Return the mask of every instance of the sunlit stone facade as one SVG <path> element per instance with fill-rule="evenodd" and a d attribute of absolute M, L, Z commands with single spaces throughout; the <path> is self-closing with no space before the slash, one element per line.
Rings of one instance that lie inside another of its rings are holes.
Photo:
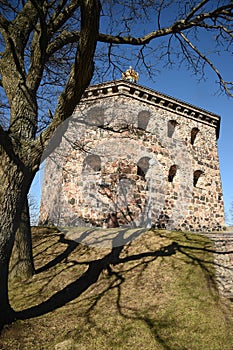
<path fill-rule="evenodd" d="M 194 106 L 130 82 L 121 80 L 92 86 L 86 90 L 81 102 L 68 122 L 64 123 L 50 144 L 51 153 L 46 162 L 40 214 L 40 222 L 44 224 L 53 224 L 63 226 L 103 226 L 109 213 L 116 213 L 120 226 L 152 226 L 170 229 L 178 229 L 194 231 L 210 231 L 223 229 L 224 223 L 224 213 L 217 144 L 220 124 L 219 116 Z"/>

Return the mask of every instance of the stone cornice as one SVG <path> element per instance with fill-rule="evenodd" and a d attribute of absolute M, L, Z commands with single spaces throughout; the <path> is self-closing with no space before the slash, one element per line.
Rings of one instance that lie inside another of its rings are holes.
<path fill-rule="evenodd" d="M 122 95 L 130 97 L 135 99 L 172 112 L 187 118 L 197 121 L 215 128 L 216 132 L 217 138 L 219 137 L 220 123 L 220 116 L 208 111 L 190 104 L 161 93 L 157 91 L 141 86 L 137 84 L 122 80 L 117 80 L 115 81 L 107 82 L 96 85 L 91 86 L 87 88 L 82 98 L 81 102 L 93 101 L 102 98 L 107 98 L 111 96 Z"/>

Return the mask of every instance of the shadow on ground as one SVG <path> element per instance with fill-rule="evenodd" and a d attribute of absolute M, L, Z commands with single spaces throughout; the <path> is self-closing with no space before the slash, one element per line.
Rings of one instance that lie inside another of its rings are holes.
<path fill-rule="evenodd" d="M 4 330 L 2 350 L 8 348 L 3 346 L 11 338 L 16 350 L 18 344 L 23 344 L 23 350 L 31 349 L 32 343 L 35 349 L 47 349 L 45 342 L 52 348 L 55 344 L 69 339 L 73 344 L 74 348 L 91 349 L 154 349 L 176 350 L 210 348 L 214 350 L 223 349 L 230 350 L 233 339 L 226 340 L 226 334 L 230 334 L 231 321 L 226 307 L 221 305 L 216 286 L 212 244 L 208 238 L 199 235 L 176 232 L 152 231 L 141 233 L 137 239 L 131 241 L 135 232 L 128 233 L 120 231 L 115 239 L 125 241 L 124 245 L 111 248 L 99 249 L 83 245 L 67 238 L 63 233 L 55 232 L 50 238 L 47 234 L 34 233 L 34 247 L 36 268 L 36 275 L 30 280 L 24 283 L 11 286 L 11 301 L 15 311 L 15 323 Z M 28 327 L 34 340 L 28 341 Z"/>

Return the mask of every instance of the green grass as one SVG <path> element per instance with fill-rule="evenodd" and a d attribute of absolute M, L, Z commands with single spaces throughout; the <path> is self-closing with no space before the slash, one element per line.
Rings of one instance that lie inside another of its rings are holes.
<path fill-rule="evenodd" d="M 232 306 L 230 302 L 219 297 L 214 278 L 214 266 L 211 242 L 205 236 L 178 232 L 148 231 L 123 249 L 120 256 L 121 261 L 114 265 L 110 265 L 110 269 L 104 269 L 96 282 L 80 295 L 59 308 L 49 313 L 45 313 L 38 317 L 17 321 L 3 330 L 0 340 L 0 349 L 26 350 L 55 349 L 56 344 L 68 341 L 56 349 L 102 350 L 127 349 L 142 350 L 232 350 L 233 334 Z M 41 269 L 33 278 L 23 283 L 10 284 L 10 297 L 12 305 L 16 310 L 24 310 L 36 305 L 40 309 L 42 303 L 58 292 L 63 290 L 65 286 L 76 281 L 88 268 L 90 261 L 94 262 L 108 254 L 109 250 L 86 247 L 79 245 L 66 257 L 59 254 L 67 252 L 68 243 L 61 239 L 58 232 L 35 229 L 33 234 L 35 262 L 37 270 L 55 259 L 53 264 L 48 265 L 46 270 Z M 69 290 L 62 297 L 65 303 Z M 69 288 L 74 288 L 74 284 Z"/>

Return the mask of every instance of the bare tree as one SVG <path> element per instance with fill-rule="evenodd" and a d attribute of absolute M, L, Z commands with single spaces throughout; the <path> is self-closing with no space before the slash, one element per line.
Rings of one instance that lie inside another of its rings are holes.
<path fill-rule="evenodd" d="M 1 6 L 8 6 L 9 18 L 1 16 L 0 21 L 1 31 L 4 42 L 4 51 L 1 57 L 0 67 L 1 71 L 1 82 L 10 106 L 10 126 L 8 130 L 0 129 L 1 137 L 1 157 L 2 161 L 1 174 L 1 187 L 0 191 L 1 211 L 0 272 L 1 287 L 0 296 L 3 322 L 8 321 L 12 318 L 13 313 L 8 300 L 8 276 L 9 262 L 16 232 L 19 226 L 21 213 L 32 180 L 39 166 L 41 155 L 46 144 L 58 125 L 72 114 L 74 108 L 80 99 L 83 92 L 91 80 L 94 68 L 93 59 L 98 35 L 100 6 L 98 1 L 85 1 L 62 1 L 58 2 L 42 1 L 27 1 L 18 12 L 9 2 Z M 67 44 L 66 35 L 66 25 L 71 17 L 75 20 L 75 13 L 81 16 L 81 21 L 77 21 L 77 28 L 79 28 L 79 38 L 75 53 L 75 58 L 69 74 L 68 79 L 60 96 L 51 122 L 47 129 L 36 138 L 38 123 L 38 114 L 37 95 L 44 71 L 46 63 L 59 49 Z M 26 53 L 30 52 L 30 62 Z"/>
<path fill-rule="evenodd" d="M 167 0 L 114 1 L 82 0 L 13 0 L 9 1 L 1 0 L 0 5 L 0 35 L 1 54 L 0 58 L 1 90 L 5 124 L 0 126 L 0 147 L 1 161 L 0 176 L 1 180 L 0 193 L 0 277 L 1 323 L 10 322 L 15 316 L 8 299 L 8 281 L 9 263 L 14 241 L 23 213 L 28 212 L 25 206 L 28 191 L 39 166 L 43 152 L 52 135 L 60 124 L 71 116 L 85 89 L 89 85 L 92 78 L 97 80 L 104 79 L 111 72 L 116 72 L 132 58 L 122 49 L 127 45 L 133 46 L 136 57 L 135 66 L 141 63 L 150 75 L 153 71 L 151 63 L 156 58 L 166 58 L 168 63 L 172 65 L 176 61 L 185 61 L 197 72 L 202 73 L 205 66 L 209 66 L 216 74 L 220 85 L 228 94 L 232 96 L 232 82 L 226 82 L 212 60 L 198 45 L 201 31 L 211 32 L 216 44 L 215 50 L 232 50 L 232 17 L 233 1 L 193 0 L 188 2 Z M 148 28 L 148 32 L 142 32 L 141 28 Z M 94 60 L 97 65 L 94 75 Z M 100 16 L 102 20 L 100 27 Z"/>

